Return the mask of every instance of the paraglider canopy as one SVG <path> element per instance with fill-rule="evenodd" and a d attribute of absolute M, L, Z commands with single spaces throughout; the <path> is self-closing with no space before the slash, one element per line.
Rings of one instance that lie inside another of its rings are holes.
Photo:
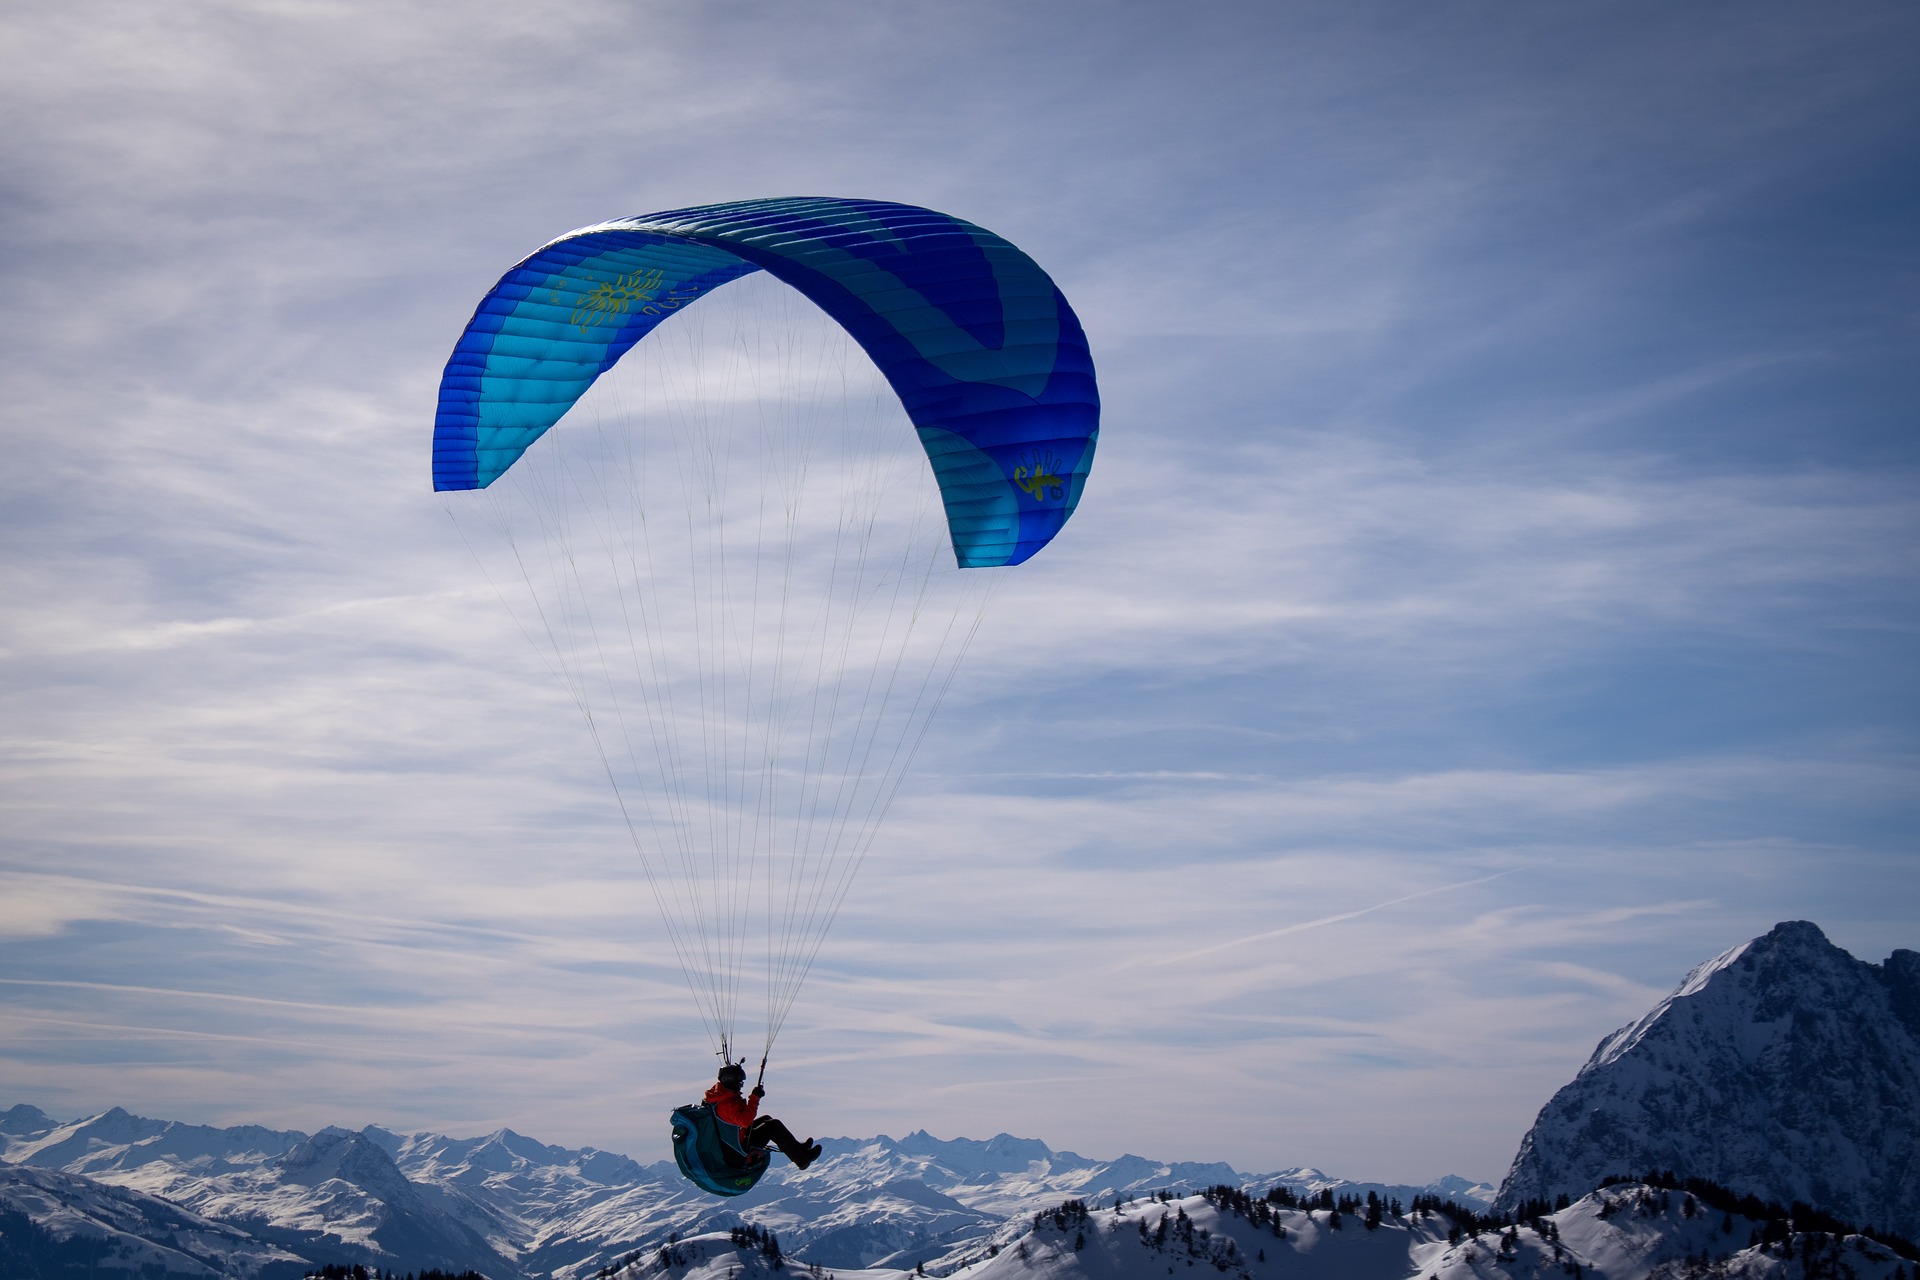
<path fill-rule="evenodd" d="M 1076 508 L 1098 435 L 1098 397 L 1084 333 L 1062 294 L 1026 253 L 981 227 L 931 210 L 887 202 L 822 198 L 782 198 L 704 206 L 627 218 L 576 230 L 542 247 L 506 274 L 481 303 L 444 370 L 434 437 L 434 483 L 437 491 L 485 488 L 507 470 L 599 377 L 662 321 L 712 289 L 756 270 L 765 270 L 812 300 L 853 336 L 896 391 L 930 459 L 941 490 L 954 552 L 961 568 L 1019 564 L 1049 542 Z"/>

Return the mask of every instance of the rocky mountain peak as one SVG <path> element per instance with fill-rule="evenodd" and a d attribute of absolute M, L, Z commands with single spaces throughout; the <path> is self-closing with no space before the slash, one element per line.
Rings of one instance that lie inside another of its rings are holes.
<path fill-rule="evenodd" d="M 19 1136 L 32 1136 L 45 1133 L 56 1127 L 56 1122 L 37 1107 L 22 1103 L 0 1113 L 0 1134 Z"/>
<path fill-rule="evenodd" d="M 1701 965 L 1646 1016 L 1603 1039 L 1586 1065 L 1540 1112 L 1500 1192 L 1500 1203 L 1586 1193 L 1608 1176 L 1668 1168 L 1780 1202 L 1803 1201 L 1852 1219 L 1911 1234 L 1920 1233 L 1920 1169 L 1911 1156 L 1920 1133 L 1920 1041 L 1913 1015 L 1920 1002 L 1920 956 L 1897 950 L 1885 966 L 1863 963 L 1833 944 L 1812 922 L 1790 921 Z"/>
<path fill-rule="evenodd" d="M 409 1193 L 413 1189 L 391 1157 L 377 1144 L 359 1132 L 328 1126 L 268 1163 L 283 1172 L 288 1181 L 309 1186 L 328 1179 L 337 1179 L 383 1197 Z"/>
<path fill-rule="evenodd" d="M 1900 949 L 1893 952 L 1881 969 L 1881 978 L 1888 991 L 1890 1004 L 1894 1012 L 1911 1034 L 1920 1040 L 1920 952 Z"/>

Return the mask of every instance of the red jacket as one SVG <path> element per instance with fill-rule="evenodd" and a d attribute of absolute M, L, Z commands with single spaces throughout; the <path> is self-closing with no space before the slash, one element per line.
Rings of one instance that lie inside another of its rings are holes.
<path fill-rule="evenodd" d="M 737 1092 L 726 1088 L 716 1083 L 705 1092 L 704 1101 L 711 1105 L 717 1118 L 723 1122 L 735 1125 L 744 1133 L 756 1117 L 759 1100 L 757 1096 L 744 1098 Z"/>

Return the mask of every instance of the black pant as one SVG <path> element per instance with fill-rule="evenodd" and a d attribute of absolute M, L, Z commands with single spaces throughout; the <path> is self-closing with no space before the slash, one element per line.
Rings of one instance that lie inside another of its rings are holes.
<path fill-rule="evenodd" d="M 790 1160 L 798 1163 L 809 1151 L 778 1118 L 762 1116 L 755 1119 L 745 1132 L 745 1144 L 751 1149 L 774 1145 Z"/>

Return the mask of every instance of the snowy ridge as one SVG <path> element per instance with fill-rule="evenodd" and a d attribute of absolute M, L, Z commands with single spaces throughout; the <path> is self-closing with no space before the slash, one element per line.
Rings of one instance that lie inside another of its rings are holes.
<path fill-rule="evenodd" d="M 1646 1033 L 1668 1015 L 1675 1001 L 1700 993 L 1715 974 L 1729 967 L 1753 945 L 1752 940 L 1739 944 L 1691 970 L 1675 991 L 1635 1022 L 1618 1030 L 1602 1040 L 1588 1063 L 1589 1069 L 1606 1065 L 1619 1059 L 1637 1045 Z"/>
<path fill-rule="evenodd" d="M 1440 1211 L 1382 1212 L 1371 1227 L 1360 1213 L 1284 1207 L 1214 1194 L 1133 1200 L 1100 1209 L 1075 1202 L 1027 1219 L 1010 1219 L 985 1243 L 927 1265 L 925 1274 L 950 1280 L 1164 1280 L 1168 1276 L 1199 1280 L 1209 1272 L 1236 1280 L 1512 1280 L 1562 1276 L 1578 1280 L 1788 1280 L 1809 1275 L 1850 1276 L 1854 1280 L 1911 1280 L 1917 1264 L 1877 1241 L 1854 1235 L 1829 1235 L 1710 1209 L 1687 1193 L 1629 1184 L 1607 1188 L 1555 1212 L 1508 1228 L 1475 1230 Z M 780 1270 L 763 1244 L 710 1232 L 660 1248 L 614 1271 L 618 1280 L 887 1280 L 903 1280 L 911 1273 L 888 1269 L 831 1270 L 788 1263 Z"/>
<path fill-rule="evenodd" d="M 989 1140 L 939 1139 L 922 1131 L 901 1138 L 827 1139 L 823 1160 L 803 1173 L 780 1162 L 754 1192 L 725 1203 L 696 1192 L 665 1162 L 645 1166 L 615 1152 L 550 1146 L 506 1129 L 476 1139 L 331 1128 L 312 1135 L 247 1126 L 226 1130 L 142 1118 L 117 1109 L 63 1124 L 28 1105 L 0 1113 L 0 1159 L 163 1198 L 305 1260 L 477 1270 L 490 1276 L 579 1279 L 676 1235 L 689 1237 L 749 1221 L 777 1233 L 789 1251 L 825 1268 L 908 1267 L 984 1247 L 1014 1217 L 1072 1198 L 1099 1201 L 1224 1183 L 1261 1194 L 1278 1185 L 1298 1191 L 1411 1196 L 1433 1192 L 1484 1205 L 1492 1189 L 1454 1177 L 1424 1188 L 1351 1183 L 1305 1167 L 1249 1177 L 1221 1163 L 1162 1162 L 1131 1155 L 1104 1162 L 1003 1133 Z"/>
<path fill-rule="evenodd" d="M 389 1266 L 402 1259 L 412 1266 L 511 1275 L 498 1252 L 450 1206 L 444 1189 L 409 1180 L 378 1145 L 351 1131 L 329 1128 L 313 1135 L 248 1126 L 220 1129 L 136 1117 L 117 1107 L 96 1116 L 60 1125 L 32 1107 L 17 1106 L 0 1116 L 0 1170 L 11 1175 L 49 1171 L 66 1181 L 41 1188 L 47 1195 L 66 1194 L 64 1213 L 91 1214 L 86 1195 L 126 1195 L 215 1223 L 297 1274 L 310 1262 L 329 1261 Z M 50 1200 L 26 1215 L 44 1228 L 62 1221 Z M 161 1271 L 195 1274 L 162 1259 Z"/>
<path fill-rule="evenodd" d="M 35 1275 L 52 1264 L 74 1268 L 76 1274 L 156 1272 L 174 1277 L 240 1277 L 244 1280 L 272 1280 L 299 1275 L 306 1267 L 303 1259 L 236 1228 L 216 1222 L 144 1193 L 99 1184 L 83 1177 L 21 1166 L 0 1165 L 0 1276 Z"/>
<path fill-rule="evenodd" d="M 1769 1200 L 1812 1204 L 1851 1221 L 1920 1237 L 1920 986 L 1920 953 L 1896 950 L 1884 965 L 1867 965 L 1835 946 L 1810 922 L 1787 922 L 1695 969 L 1674 993 L 1643 1018 L 1604 1039 L 1578 1075 L 1542 1108 L 1501 1188 L 1499 1204 L 1583 1194 L 1609 1176 L 1662 1168 L 1702 1178 Z"/>
<path fill-rule="evenodd" d="M 1001 1221 L 985 1235 L 926 1262 L 923 1274 L 947 1280 L 1151 1280 L 1213 1273 L 1231 1280 L 1530 1280 L 1797 1280 L 1813 1274 L 1859 1280 L 1915 1280 L 1920 1262 L 1863 1235 L 1802 1229 L 1800 1223 L 1714 1208 L 1685 1191 L 1628 1183 L 1606 1187 L 1551 1213 L 1509 1225 L 1487 1226 L 1477 1215 L 1380 1201 L 1377 1213 L 1361 1209 L 1350 1196 L 1335 1210 L 1278 1203 L 1224 1187 L 1202 1195 L 1125 1198 L 1103 1207 L 1072 1200 Z M 309 1265 L 295 1255 L 150 1196 L 43 1169 L 0 1166 L 0 1275 L 43 1275 L 48 1260 L 23 1252 L 23 1238 L 8 1213 L 28 1219 L 88 1276 L 235 1276 L 245 1280 L 290 1280 Z M 760 1232 L 712 1231 L 663 1238 L 601 1264 L 617 1280 L 910 1280 L 913 1268 L 827 1268 Z M 498 1266 L 485 1274 L 506 1278 L 537 1273 Z"/>
<path fill-rule="evenodd" d="M 76 1174 L 154 1163 L 212 1173 L 254 1168 L 272 1157 L 283 1156 L 308 1137 L 302 1133 L 246 1125 L 220 1129 L 138 1117 L 118 1107 L 91 1118 L 62 1126 L 31 1106 L 17 1106 L 0 1116 L 0 1157 L 9 1162 L 60 1168 Z"/>

